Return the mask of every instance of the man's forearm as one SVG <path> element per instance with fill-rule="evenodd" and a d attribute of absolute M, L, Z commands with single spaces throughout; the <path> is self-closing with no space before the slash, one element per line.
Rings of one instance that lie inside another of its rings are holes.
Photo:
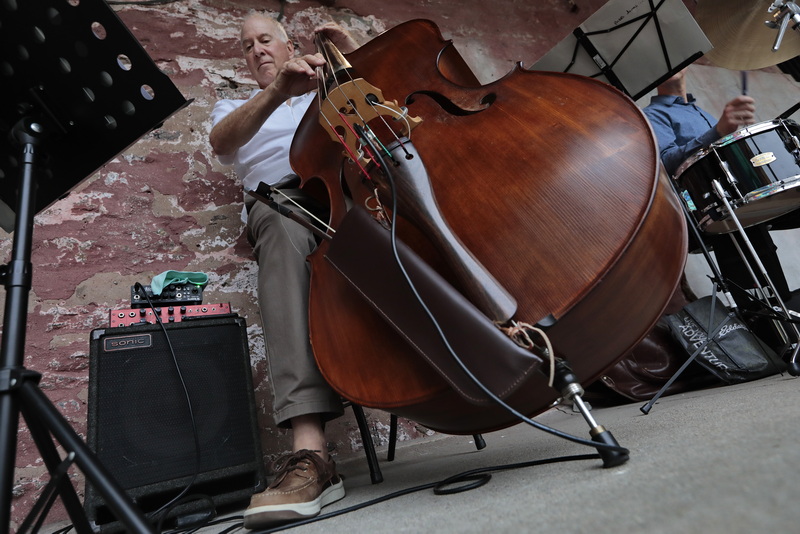
<path fill-rule="evenodd" d="M 209 137 L 209 141 L 216 155 L 230 155 L 253 138 L 263 124 L 285 99 L 282 95 L 278 95 L 272 86 L 268 86 L 243 105 L 234 110 L 212 128 Z"/>

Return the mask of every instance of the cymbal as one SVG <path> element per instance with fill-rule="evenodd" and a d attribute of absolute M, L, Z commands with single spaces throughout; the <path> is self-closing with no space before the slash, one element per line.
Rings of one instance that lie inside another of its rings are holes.
<path fill-rule="evenodd" d="M 791 21 L 786 31 L 778 51 L 773 52 L 772 48 L 779 33 L 779 29 L 772 29 L 765 25 L 765 20 L 773 21 L 772 13 L 767 12 L 772 0 L 699 0 L 695 13 L 695 19 L 714 47 L 704 56 L 712 63 L 720 67 L 736 70 L 752 70 L 772 66 L 800 55 L 800 31 L 792 29 Z"/>

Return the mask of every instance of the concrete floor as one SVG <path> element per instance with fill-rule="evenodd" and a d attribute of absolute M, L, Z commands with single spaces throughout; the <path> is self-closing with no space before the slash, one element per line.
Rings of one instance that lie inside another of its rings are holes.
<path fill-rule="evenodd" d="M 593 459 L 499 471 L 483 487 L 457 494 L 438 496 L 428 489 L 291 530 L 298 533 L 348 532 L 357 533 L 473 532 L 632 533 L 790 533 L 800 531 L 800 509 L 796 502 L 797 482 L 800 478 L 800 398 L 797 379 L 784 375 L 738 385 L 704 390 L 662 398 L 646 416 L 639 409 L 644 403 L 594 408 L 593 416 L 630 450 L 630 461 L 618 467 L 603 469 L 601 460 Z M 384 483 L 371 485 L 365 460 L 356 457 L 341 462 L 341 470 L 346 476 L 347 498 L 323 510 L 329 513 L 423 484 L 439 481 L 467 470 L 574 455 L 591 454 L 595 450 L 557 438 L 523 424 L 484 436 L 488 447 L 478 452 L 469 436 L 448 436 L 399 448 L 394 462 L 382 462 Z M 585 438 L 589 430 L 581 415 L 561 406 L 538 417 L 536 421 Z"/>
<path fill-rule="evenodd" d="M 646 416 L 640 410 L 642 402 L 613 406 L 593 406 L 592 415 L 612 433 L 621 445 L 630 449 L 630 460 L 619 467 L 604 468 L 597 458 L 494 471 L 489 482 L 476 489 L 450 495 L 435 495 L 431 488 L 405 494 L 411 488 L 433 483 L 466 471 L 567 456 L 594 454 L 594 450 L 523 425 L 484 435 L 487 447 L 479 452 L 470 436 L 438 436 L 398 445 L 396 460 L 387 463 L 385 447 L 378 450 L 384 482 L 372 485 L 364 456 L 355 454 L 339 459 L 339 468 L 346 478 L 347 498 L 323 510 L 335 516 L 289 529 L 300 534 L 326 533 L 509 532 L 587 533 L 591 532 L 732 534 L 758 532 L 791 533 L 800 531 L 800 509 L 796 502 L 797 482 L 800 478 L 800 411 L 797 378 L 777 375 L 757 381 L 663 397 Z M 581 437 L 589 435 L 586 423 L 571 407 L 559 406 L 537 417 L 538 422 Z M 229 519 L 198 531 L 206 534 L 223 532 L 238 523 L 235 511 Z M 387 500 L 345 514 L 340 511 L 378 499 Z M 385 499 L 398 491 L 402 496 Z"/>

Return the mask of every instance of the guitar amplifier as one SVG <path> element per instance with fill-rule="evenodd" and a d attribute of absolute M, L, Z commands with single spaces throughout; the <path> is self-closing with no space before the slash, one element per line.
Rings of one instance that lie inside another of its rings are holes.
<path fill-rule="evenodd" d="M 252 493 L 267 487 L 259 439 L 245 320 L 237 316 L 203 318 L 160 326 L 149 324 L 95 330 L 91 332 L 87 442 L 98 458 L 146 516 L 173 500 L 194 478 L 190 494 L 205 495 L 210 499 L 178 506 L 171 517 L 201 513 L 212 502 L 214 508 L 248 500 Z M 121 527 L 100 495 L 88 482 L 84 507 L 90 522 L 97 531 L 112 532 Z"/>

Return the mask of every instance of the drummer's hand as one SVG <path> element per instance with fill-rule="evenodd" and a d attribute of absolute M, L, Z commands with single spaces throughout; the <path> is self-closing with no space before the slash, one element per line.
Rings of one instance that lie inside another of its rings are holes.
<path fill-rule="evenodd" d="M 741 95 L 727 103 L 720 119 L 716 126 L 716 130 L 720 137 L 727 135 L 746 125 L 754 123 L 755 117 L 755 102 L 752 97 Z"/>

